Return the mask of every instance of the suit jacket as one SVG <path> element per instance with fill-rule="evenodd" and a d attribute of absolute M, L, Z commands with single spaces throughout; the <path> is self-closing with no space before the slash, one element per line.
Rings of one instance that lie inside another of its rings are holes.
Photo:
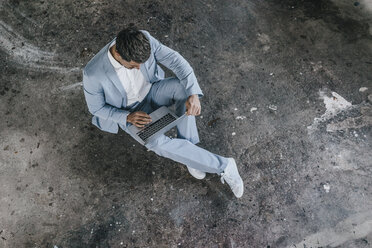
<path fill-rule="evenodd" d="M 127 105 L 127 94 L 118 77 L 113 66 L 110 62 L 108 56 L 108 52 L 111 41 L 103 48 L 91 59 L 83 70 L 83 84 L 85 97 L 89 111 L 93 116 L 92 123 L 100 129 L 112 133 L 117 133 L 120 126 L 125 128 L 127 116 L 130 113 L 125 109 Z M 172 70 L 181 83 L 185 88 L 188 96 L 195 94 L 203 95 L 196 78 L 193 70 L 187 61 L 177 52 L 162 44 L 146 31 L 142 31 L 149 40 L 151 47 L 151 54 L 147 61 L 140 65 L 140 69 L 145 79 L 152 83 L 164 79 L 164 72 L 158 64 L 159 63 Z"/>

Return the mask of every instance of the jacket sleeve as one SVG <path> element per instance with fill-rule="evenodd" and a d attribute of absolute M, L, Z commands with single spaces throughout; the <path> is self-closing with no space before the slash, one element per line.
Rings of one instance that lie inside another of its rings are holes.
<path fill-rule="evenodd" d="M 84 93 L 88 108 L 90 113 L 97 117 L 116 122 L 122 124 L 126 127 L 126 121 L 129 111 L 123 110 L 110 105 L 105 102 L 105 96 L 103 90 L 102 85 L 96 82 L 96 80 L 91 80 L 84 70 L 83 73 L 83 81 Z"/>
<path fill-rule="evenodd" d="M 168 69 L 172 70 L 177 77 L 180 81 L 180 82 L 185 88 L 188 96 L 195 94 L 199 94 L 199 97 L 203 96 L 202 91 L 197 81 L 196 77 L 192 68 L 188 62 L 177 52 L 161 43 L 156 39 L 150 35 L 147 31 L 143 31 L 149 39 L 151 46 L 152 51 L 154 54 L 156 61 L 167 67 Z"/>

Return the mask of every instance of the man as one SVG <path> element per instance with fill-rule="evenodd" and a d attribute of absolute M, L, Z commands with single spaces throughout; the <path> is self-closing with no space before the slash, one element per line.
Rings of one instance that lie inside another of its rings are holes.
<path fill-rule="evenodd" d="M 172 139 L 164 135 L 148 143 L 146 147 L 161 156 L 166 157 L 186 165 L 191 175 L 198 179 L 203 179 L 207 173 L 216 173 L 220 175 L 222 183 L 227 182 L 238 199 L 243 195 L 244 187 L 235 162 L 234 158 L 226 158 L 212 153 L 195 145 L 199 140 L 196 124 L 195 117 L 201 113 L 201 107 L 199 99 L 203 95 L 191 66 L 180 54 L 162 44 L 147 32 L 138 30 L 134 27 L 130 27 L 121 31 L 114 40 L 108 44 L 88 63 L 83 72 L 83 81 L 85 98 L 90 112 L 93 116 L 92 123 L 102 130 L 113 133 L 118 133 L 118 126 L 128 133 L 127 126 L 134 125 L 140 128 L 152 121 L 148 114 L 160 107 L 175 105 L 177 115 L 181 115 L 186 112 L 187 116 L 177 125 L 177 138 Z M 172 70 L 176 77 L 164 79 L 164 72 L 158 64 L 159 63 Z"/>

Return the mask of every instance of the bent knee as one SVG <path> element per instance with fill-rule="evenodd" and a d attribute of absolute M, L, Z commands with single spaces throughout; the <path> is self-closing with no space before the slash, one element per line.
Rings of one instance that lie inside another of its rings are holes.
<path fill-rule="evenodd" d="M 177 78 L 175 78 L 169 82 L 169 88 L 170 86 L 173 90 L 173 95 L 175 100 L 183 100 L 187 98 L 187 96 L 185 88 L 180 82 L 181 81 Z"/>

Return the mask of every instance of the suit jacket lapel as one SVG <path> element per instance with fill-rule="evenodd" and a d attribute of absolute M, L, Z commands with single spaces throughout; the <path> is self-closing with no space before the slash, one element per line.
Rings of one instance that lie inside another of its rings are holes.
<path fill-rule="evenodd" d="M 140 70 L 146 81 L 151 83 L 149 78 L 148 71 L 146 66 L 146 62 L 141 64 L 140 65 Z"/>
<path fill-rule="evenodd" d="M 107 76 L 112 82 L 115 86 L 120 92 L 123 97 L 127 97 L 125 96 L 127 95 L 125 90 L 117 75 L 117 74 L 108 57 L 108 54 L 107 54 L 109 47 L 109 45 L 108 44 L 106 51 L 106 52 L 103 57 L 104 57 L 104 69 Z M 111 44 L 111 43 L 112 42 L 108 43 Z"/>

